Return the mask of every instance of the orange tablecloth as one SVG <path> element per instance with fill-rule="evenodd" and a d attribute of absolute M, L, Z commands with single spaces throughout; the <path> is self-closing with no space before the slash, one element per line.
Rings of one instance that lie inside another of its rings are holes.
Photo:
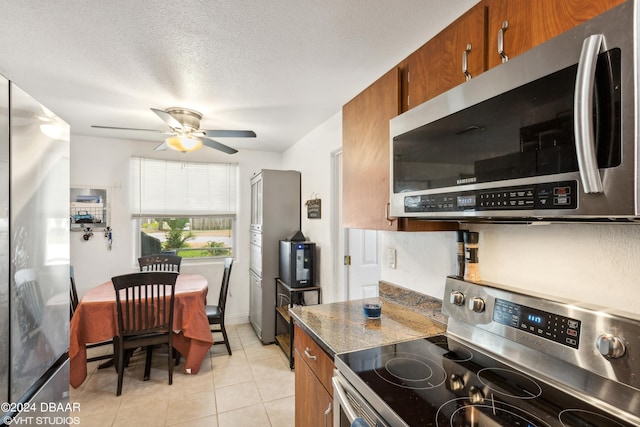
<path fill-rule="evenodd" d="M 70 365 L 70 384 L 77 389 L 87 377 L 86 344 L 105 341 L 111 339 L 118 334 L 115 294 L 112 282 L 108 281 L 87 292 L 82 298 L 71 320 L 69 349 Z M 173 346 L 185 357 L 184 372 L 194 374 L 198 372 L 202 362 L 213 342 L 205 310 L 206 299 L 208 288 L 207 280 L 202 275 L 188 274 L 180 274 L 177 279 L 176 286 L 174 317 L 174 331 L 179 331 L 173 338 Z"/>

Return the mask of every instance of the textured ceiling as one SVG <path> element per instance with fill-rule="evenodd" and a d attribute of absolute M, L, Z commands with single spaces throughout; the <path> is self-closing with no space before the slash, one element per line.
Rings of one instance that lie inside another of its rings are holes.
<path fill-rule="evenodd" d="M 283 151 L 338 111 L 342 105 L 476 3 L 479 0 L 228 0 L 137 1 L 125 0 L 88 1 L 84 0 L 3 0 L 0 4 L 0 73 L 13 81 L 71 124 L 72 134 L 158 141 L 163 137 L 155 133 L 91 129 L 91 125 L 100 125 L 165 130 L 163 123 L 149 108 L 187 107 L 203 112 L 202 129 L 252 129 L 259 135 L 254 139 L 218 139 L 236 149 Z"/>

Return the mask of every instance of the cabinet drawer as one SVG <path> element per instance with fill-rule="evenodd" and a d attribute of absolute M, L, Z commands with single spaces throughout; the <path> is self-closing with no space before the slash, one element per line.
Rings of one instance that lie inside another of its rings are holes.
<path fill-rule="evenodd" d="M 333 374 L 334 364 L 332 358 L 326 353 L 297 325 L 295 325 L 294 336 L 294 346 L 301 358 L 314 373 L 327 391 L 332 397 L 333 389 L 331 380 Z M 297 359 L 296 364 L 299 364 L 301 361 Z"/>

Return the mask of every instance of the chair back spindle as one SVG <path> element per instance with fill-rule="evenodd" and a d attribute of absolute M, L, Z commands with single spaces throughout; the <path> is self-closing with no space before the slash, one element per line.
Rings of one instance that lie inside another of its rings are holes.
<path fill-rule="evenodd" d="M 161 271 L 180 272 L 181 257 L 177 255 L 161 254 L 154 254 L 141 257 L 138 260 L 141 273 L 142 271 Z"/>

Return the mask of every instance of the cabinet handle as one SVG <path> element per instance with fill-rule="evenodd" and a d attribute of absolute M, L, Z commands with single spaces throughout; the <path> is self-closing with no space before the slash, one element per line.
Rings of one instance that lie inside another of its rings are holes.
<path fill-rule="evenodd" d="M 317 360 L 317 356 L 312 355 L 308 352 L 311 350 L 307 347 L 306 349 L 305 347 L 304 353 L 307 358 L 311 360 Z"/>
<path fill-rule="evenodd" d="M 390 202 L 387 202 L 385 209 L 385 217 L 388 222 L 388 225 L 391 226 L 396 218 L 391 217 L 390 214 Z"/>
<path fill-rule="evenodd" d="M 469 81 L 472 77 L 468 70 L 468 55 L 471 51 L 472 46 L 471 43 L 468 43 L 462 55 L 462 71 L 465 76 L 466 81 Z"/>
<path fill-rule="evenodd" d="M 325 427 L 327 427 L 330 425 L 328 421 L 331 418 L 328 418 L 332 410 L 332 405 L 330 402 L 328 407 L 324 412 L 324 423 Z"/>
<path fill-rule="evenodd" d="M 498 32 L 498 52 L 502 59 L 502 63 L 503 63 L 507 62 L 509 58 L 508 57 L 504 50 L 504 33 L 508 28 L 508 21 L 506 20 L 504 21 L 503 21 L 501 29 Z"/>

